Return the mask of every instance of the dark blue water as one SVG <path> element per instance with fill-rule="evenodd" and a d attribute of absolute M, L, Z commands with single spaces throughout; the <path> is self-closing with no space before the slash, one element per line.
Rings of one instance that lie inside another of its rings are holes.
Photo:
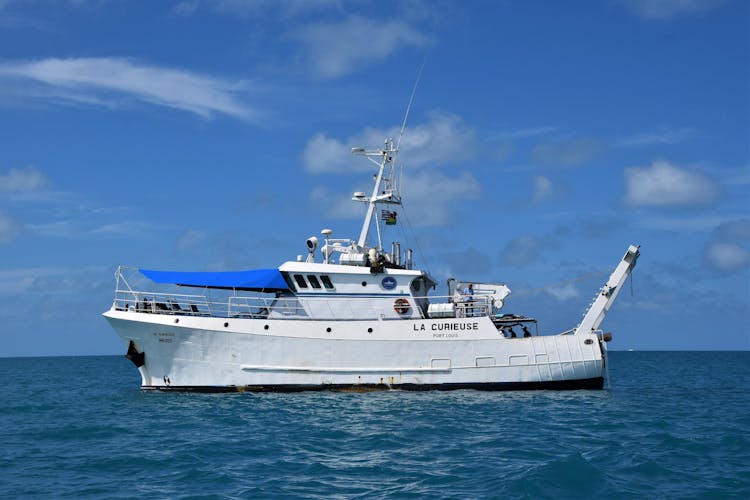
<path fill-rule="evenodd" d="M 469 391 L 416 393 L 412 392 L 261 394 L 185 394 L 141 393 L 136 369 L 122 357 L 38 358 L 0 358 L 0 497 L 157 497 L 468 498 L 717 497 L 750 498 L 750 352 L 612 352 L 610 391 L 492 393 Z"/>

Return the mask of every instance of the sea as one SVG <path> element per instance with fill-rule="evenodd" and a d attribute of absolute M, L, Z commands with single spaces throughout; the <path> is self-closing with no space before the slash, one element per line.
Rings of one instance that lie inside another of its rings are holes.
<path fill-rule="evenodd" d="M 483 392 L 473 390 L 416 392 L 394 391 L 360 393 L 336 392 L 210 394 L 142 392 L 136 368 L 122 356 L 80 357 L 0 358 L 0 498 L 390 498 L 470 499 L 483 498 L 750 498 L 750 352 L 610 352 L 609 389 L 574 391 Z"/>

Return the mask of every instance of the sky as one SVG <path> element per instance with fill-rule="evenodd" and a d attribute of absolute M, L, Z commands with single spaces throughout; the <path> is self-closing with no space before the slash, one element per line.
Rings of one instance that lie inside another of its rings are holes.
<path fill-rule="evenodd" d="M 415 250 L 415 262 L 444 285 L 446 278 L 507 283 L 513 291 L 503 310 L 539 318 L 541 334 L 573 328 L 630 244 L 641 245 L 641 259 L 602 327 L 614 334 L 611 350 L 750 350 L 749 8 L 744 0 L 471 1 L 197 0 L 150 2 L 115 0 L 0 0 L 0 322 L 1 356 L 123 354 L 122 344 L 101 315 L 112 303 L 116 265 L 169 270 L 233 270 L 274 267 L 305 252 L 305 239 L 329 227 L 338 238 L 358 238 L 365 207 L 350 201 L 351 192 L 371 190 L 372 164 L 349 153 L 352 147 L 379 148 L 387 136 L 397 137 L 418 75 L 422 70 L 401 144 L 403 206 L 399 224 L 386 230 L 385 239 Z"/>

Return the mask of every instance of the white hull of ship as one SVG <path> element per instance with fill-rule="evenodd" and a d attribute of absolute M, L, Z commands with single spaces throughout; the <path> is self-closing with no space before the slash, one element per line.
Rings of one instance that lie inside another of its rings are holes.
<path fill-rule="evenodd" d="M 337 321 L 309 320 L 275 320 L 163 315 L 113 309 L 104 314 L 128 348 L 138 352 L 143 389 L 224 391 L 235 390 L 384 389 L 540 389 L 602 388 L 605 357 L 601 343 L 594 333 L 505 339 L 487 316 L 472 318 Z"/>

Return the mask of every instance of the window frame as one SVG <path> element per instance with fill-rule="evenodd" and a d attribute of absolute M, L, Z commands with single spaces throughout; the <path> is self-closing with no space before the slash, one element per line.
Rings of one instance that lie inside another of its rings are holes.
<path fill-rule="evenodd" d="M 313 289 L 320 289 L 323 287 L 315 274 L 307 274 L 306 276 L 307 280 Z"/>
<path fill-rule="evenodd" d="M 300 274 L 292 274 L 293 278 L 297 285 L 298 289 L 305 288 L 309 288 L 309 287 L 305 279 L 304 275 Z"/>

